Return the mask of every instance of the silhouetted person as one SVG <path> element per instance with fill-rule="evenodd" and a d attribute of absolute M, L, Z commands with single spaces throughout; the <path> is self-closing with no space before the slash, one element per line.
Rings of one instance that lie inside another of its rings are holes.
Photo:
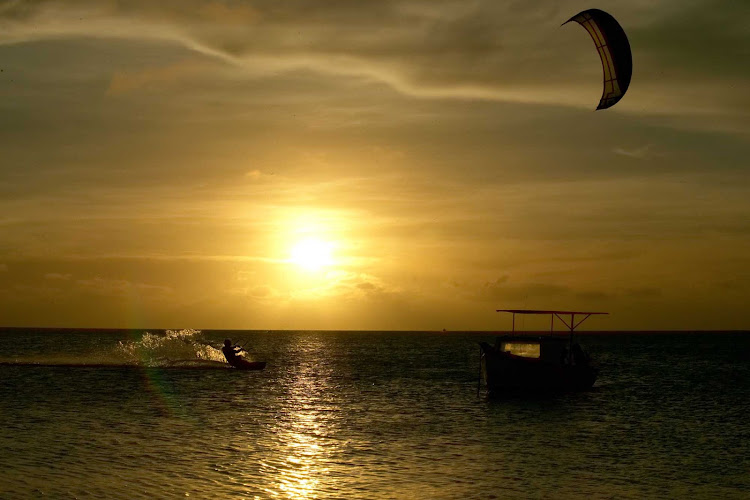
<path fill-rule="evenodd" d="M 230 339 L 225 339 L 224 344 L 222 351 L 226 359 L 229 364 L 236 367 L 244 362 L 242 358 L 237 355 L 244 350 L 241 346 L 233 345 Z"/>
<path fill-rule="evenodd" d="M 573 359 L 576 365 L 583 366 L 587 366 L 589 363 L 589 358 L 587 354 L 583 351 L 579 344 L 574 344 L 572 347 L 572 351 Z"/>

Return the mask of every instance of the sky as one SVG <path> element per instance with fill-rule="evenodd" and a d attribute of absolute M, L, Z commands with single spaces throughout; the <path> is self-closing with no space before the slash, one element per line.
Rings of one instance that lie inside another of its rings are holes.
<path fill-rule="evenodd" d="M 5 0 L 0 9 L 0 326 L 241 329 L 496 330 L 510 327 L 510 319 L 494 312 L 499 308 L 572 309 L 610 312 L 586 322 L 587 329 L 750 329 L 750 95 L 750 2 L 722 0 L 536 1 L 469 0 L 25 1 Z M 627 95 L 611 109 L 595 111 L 602 91 L 602 67 L 590 36 L 568 18 L 591 6 L 610 12 L 627 32 L 633 55 L 633 76 Z M 546 328 L 549 320 L 526 318 L 522 327 Z"/>

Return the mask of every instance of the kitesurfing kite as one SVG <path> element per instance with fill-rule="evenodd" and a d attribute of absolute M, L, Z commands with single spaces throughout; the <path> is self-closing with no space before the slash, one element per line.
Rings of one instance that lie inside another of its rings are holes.
<path fill-rule="evenodd" d="M 622 99 L 628 88 L 631 79 L 632 69 L 632 57 L 629 43 L 624 31 L 617 21 L 610 14 L 598 9 L 590 9 L 581 12 L 562 24 L 574 21 L 583 26 L 593 39 L 601 59 L 604 73 L 604 89 L 597 110 L 611 107 Z"/>

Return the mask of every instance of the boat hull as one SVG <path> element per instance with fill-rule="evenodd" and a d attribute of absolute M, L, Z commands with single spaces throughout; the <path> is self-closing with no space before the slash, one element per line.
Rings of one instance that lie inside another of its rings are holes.
<path fill-rule="evenodd" d="M 482 345 L 481 362 L 482 377 L 490 393 L 519 392 L 570 391 L 578 391 L 590 389 L 595 382 L 598 375 L 598 369 L 588 365 L 570 365 L 546 362 L 539 359 L 527 358 L 498 351 L 484 342 Z"/>

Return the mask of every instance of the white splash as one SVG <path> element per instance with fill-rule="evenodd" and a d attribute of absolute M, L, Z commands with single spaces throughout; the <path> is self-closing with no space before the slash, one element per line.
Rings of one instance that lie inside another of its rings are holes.
<path fill-rule="evenodd" d="M 141 339 L 137 341 L 119 341 L 116 350 L 119 356 L 126 362 L 141 364 L 148 366 L 159 366 L 176 362 L 200 361 L 225 362 L 224 356 L 219 349 L 213 347 L 203 338 L 200 330 L 188 329 L 168 330 L 163 334 L 155 334 L 148 332 L 144 332 Z"/>

